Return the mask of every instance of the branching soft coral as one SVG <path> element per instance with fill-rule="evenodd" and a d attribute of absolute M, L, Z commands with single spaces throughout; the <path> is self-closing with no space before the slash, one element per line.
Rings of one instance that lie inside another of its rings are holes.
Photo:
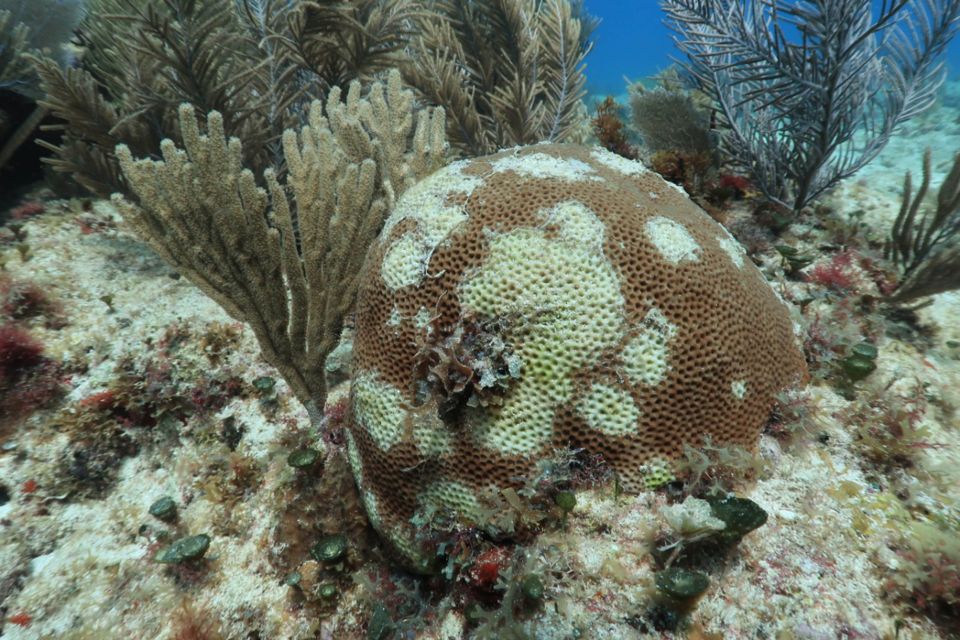
<path fill-rule="evenodd" d="M 468 155 L 482 155 L 506 147 L 546 141 L 563 142 L 573 135 L 581 117 L 580 103 L 585 91 L 584 60 L 591 47 L 588 36 L 594 22 L 583 14 L 581 3 L 564 0 L 437 0 L 429 3 L 420 23 L 420 36 L 413 42 L 411 62 L 403 68 L 405 79 L 417 91 L 424 102 L 443 107 L 447 115 L 447 135 L 452 145 Z"/>
<path fill-rule="evenodd" d="M 951 170 L 939 188 L 935 207 L 920 214 L 919 210 L 929 189 L 931 169 L 931 151 L 924 154 L 921 186 L 914 195 L 911 174 L 907 173 L 904 184 L 902 205 L 885 248 L 886 257 L 902 269 L 903 278 L 890 297 L 891 302 L 904 304 L 922 297 L 960 288 L 960 202 L 960 153 L 955 158 Z"/>
<path fill-rule="evenodd" d="M 853 174 L 877 156 L 896 127 L 930 107 L 943 80 L 943 67 L 937 61 L 954 35 L 960 15 L 960 0 L 886 1 L 875 15 L 871 0 L 829 0 L 744 2 L 727 0 L 662 0 L 661 4 L 678 35 L 677 44 L 689 57 L 691 70 L 701 89 L 716 100 L 726 132 L 724 143 L 730 156 L 743 163 L 766 196 L 797 212 L 838 181 Z"/>

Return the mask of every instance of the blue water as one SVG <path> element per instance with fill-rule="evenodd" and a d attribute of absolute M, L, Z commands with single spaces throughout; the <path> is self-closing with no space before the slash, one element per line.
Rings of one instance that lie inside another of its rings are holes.
<path fill-rule="evenodd" d="M 594 35 L 594 48 L 587 60 L 588 91 L 592 94 L 619 94 L 625 91 L 624 75 L 632 80 L 653 75 L 671 64 L 671 58 L 683 58 L 672 43 L 672 33 L 663 23 L 664 15 L 656 0 L 586 0 L 585 4 L 589 13 L 600 18 L 602 22 Z M 955 38 L 944 58 L 952 77 L 960 77 L 960 38 Z"/>

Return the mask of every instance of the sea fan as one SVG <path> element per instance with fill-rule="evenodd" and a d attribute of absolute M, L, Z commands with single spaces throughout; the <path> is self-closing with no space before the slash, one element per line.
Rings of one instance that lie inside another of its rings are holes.
<path fill-rule="evenodd" d="M 869 0 L 664 0 L 660 3 L 677 35 L 677 45 L 689 58 L 688 69 L 702 88 L 715 98 L 727 132 L 723 140 L 729 154 L 753 175 L 755 182 L 768 198 L 798 211 L 838 181 L 850 176 L 878 155 L 897 126 L 931 106 L 945 75 L 938 59 L 955 32 L 960 14 L 960 0 L 884 0 L 875 15 Z"/>

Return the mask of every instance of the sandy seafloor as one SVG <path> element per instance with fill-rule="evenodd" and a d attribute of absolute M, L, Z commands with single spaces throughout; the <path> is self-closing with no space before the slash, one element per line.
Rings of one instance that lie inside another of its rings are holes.
<path fill-rule="evenodd" d="M 0 456 L 0 479 L 10 498 L 0 509 L 0 596 L 3 638 L 363 638 L 370 596 L 348 584 L 329 616 L 298 606 L 275 562 L 286 543 L 279 522 L 283 504 L 296 490 L 295 472 L 287 465 L 291 424 L 305 427 L 308 418 L 273 371 L 260 360 L 252 333 L 235 325 L 239 337 L 216 359 L 200 338 L 213 327 L 235 324 L 221 309 L 129 234 L 107 202 L 95 202 L 91 212 L 73 211 L 67 203 L 51 201 L 45 213 L 26 222 L 32 258 L 23 263 L 12 245 L 4 248 L 8 275 L 40 285 L 61 305 L 65 326 L 48 329 L 40 319 L 25 323 L 45 344 L 47 356 L 72 370 L 61 403 L 31 415 L 5 440 Z M 864 459 L 851 429 L 838 415 L 849 403 L 827 382 L 815 381 L 808 392 L 816 415 L 790 443 L 764 435 L 760 448 L 768 468 L 743 492 L 769 512 L 768 524 L 748 536 L 713 575 L 713 584 L 677 638 L 960 638 L 891 595 L 887 580 L 903 568 L 898 549 L 908 520 L 922 514 L 956 519 L 960 493 L 960 351 L 953 341 L 960 341 L 960 292 L 937 296 L 917 316 L 932 337 L 925 347 L 881 336 L 877 371 L 858 386 L 857 394 L 921 387 L 930 401 L 923 423 L 936 446 L 916 452 L 915 465 L 889 481 Z M 608 490 L 581 494 L 565 530 L 546 531 L 527 552 L 550 571 L 546 604 L 526 626 L 531 638 L 660 638 L 634 621 L 649 605 L 652 583 L 650 551 L 666 498 L 661 492 L 615 498 Z M 163 438 L 135 430 L 140 452 L 115 459 L 116 479 L 96 496 L 62 480 L 77 436 L 62 428 L 65 417 L 83 410 L 83 400 L 109 388 L 119 362 L 130 359 L 136 367 L 159 355 L 158 345 L 177 326 L 179 343 L 170 360 L 181 391 L 211 377 L 240 377 L 245 391 L 208 415 L 190 415 Z M 937 109 L 908 125 L 879 159 L 824 200 L 842 217 L 861 209 L 868 233 L 879 238 L 897 212 L 904 171 L 918 169 L 923 147 L 933 147 L 936 187 L 960 144 L 960 83 L 951 83 Z M 146 513 L 152 502 L 168 494 L 180 504 L 178 531 L 212 535 L 205 571 L 200 576 L 176 576 L 167 566 L 153 562 L 150 533 L 165 527 Z M 457 638 L 463 635 L 464 619 L 440 605 L 418 637 Z M 785 278 L 775 252 L 768 250 L 759 258 L 766 273 L 789 300 L 801 298 L 810 285 Z M 828 231 L 799 223 L 783 239 L 815 255 Z M 264 374 L 277 377 L 279 404 L 274 415 L 264 409 L 250 383 Z M 210 433 L 230 415 L 244 430 L 234 452 Z M 209 630 L 207 635 L 184 635 L 185 621 L 193 617 Z M 244 467 L 252 479 L 238 489 L 224 478 Z M 376 555 L 362 571 L 377 573 Z M 909 500 L 892 491 L 909 485 Z"/>

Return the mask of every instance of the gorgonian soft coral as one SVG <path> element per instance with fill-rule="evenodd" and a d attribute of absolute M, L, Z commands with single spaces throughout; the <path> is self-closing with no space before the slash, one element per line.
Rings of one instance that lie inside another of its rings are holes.
<path fill-rule="evenodd" d="M 878 12 L 869 0 L 831 0 L 742 2 L 729 0 L 661 0 L 670 24 L 678 34 L 677 44 L 688 57 L 690 69 L 700 89 L 712 97 L 719 112 L 725 150 L 749 172 L 760 191 L 796 213 L 837 182 L 852 175 L 877 156 L 897 127 L 932 106 L 945 75 L 939 59 L 956 30 L 960 0 L 928 0 L 884 2 Z"/>

